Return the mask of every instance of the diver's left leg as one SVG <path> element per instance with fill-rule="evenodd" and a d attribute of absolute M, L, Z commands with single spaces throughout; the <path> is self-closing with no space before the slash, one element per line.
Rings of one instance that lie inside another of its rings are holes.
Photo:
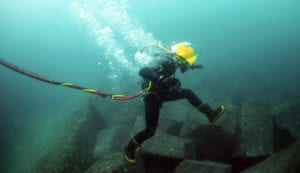
<path fill-rule="evenodd" d="M 157 126 L 158 126 L 159 115 L 159 111 L 161 103 L 158 96 L 154 93 L 150 93 L 144 97 L 145 110 L 145 114 L 146 128 L 138 133 L 133 137 L 131 139 L 128 144 L 124 147 L 123 152 L 124 155 L 126 160 L 131 164 L 136 163 L 135 154 L 135 150 L 147 139 L 151 137 L 155 134 Z"/>
<path fill-rule="evenodd" d="M 221 105 L 216 109 L 212 109 L 207 103 L 203 103 L 194 93 L 194 92 L 188 89 L 180 89 L 180 90 L 169 92 L 165 96 L 163 99 L 165 100 L 163 101 L 171 101 L 181 99 L 186 99 L 195 107 L 201 112 L 204 113 L 211 123 L 215 123 L 217 119 L 221 117 L 225 111 L 225 107 Z"/>

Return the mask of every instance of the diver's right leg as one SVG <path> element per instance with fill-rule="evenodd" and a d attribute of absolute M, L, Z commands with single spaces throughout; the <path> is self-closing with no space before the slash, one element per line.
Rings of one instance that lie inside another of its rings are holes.
<path fill-rule="evenodd" d="M 164 100 L 166 101 L 170 101 L 180 99 L 187 99 L 190 103 L 192 105 L 198 109 L 201 113 L 205 114 L 211 123 L 215 123 L 217 119 L 221 117 L 224 113 L 225 111 L 225 107 L 221 105 L 215 109 L 212 109 L 207 103 L 203 103 L 200 99 L 200 98 L 196 96 L 192 90 L 186 89 L 180 89 L 180 90 L 172 92 L 170 92 L 165 96 Z"/>
<path fill-rule="evenodd" d="M 149 94 L 145 96 L 144 100 L 145 108 L 145 114 L 146 128 L 138 133 L 133 137 L 131 139 L 126 147 L 124 147 L 123 152 L 125 158 L 130 164 L 136 163 L 136 160 L 134 154 L 135 154 L 135 150 L 147 139 L 153 136 L 154 135 L 158 124 L 159 114 L 160 104 L 161 104 L 159 99 L 156 94 L 150 93 Z"/>

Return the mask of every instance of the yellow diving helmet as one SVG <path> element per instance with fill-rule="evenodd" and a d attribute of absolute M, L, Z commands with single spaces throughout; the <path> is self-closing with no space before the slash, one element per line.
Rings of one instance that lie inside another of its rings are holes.
<path fill-rule="evenodd" d="M 194 56 L 194 51 L 192 47 L 192 44 L 188 42 L 180 42 L 182 43 L 178 43 L 171 46 L 171 52 L 177 55 L 176 58 L 179 64 L 182 64 L 187 62 L 190 66 L 191 65 L 195 62 L 196 58 L 195 54 Z"/>

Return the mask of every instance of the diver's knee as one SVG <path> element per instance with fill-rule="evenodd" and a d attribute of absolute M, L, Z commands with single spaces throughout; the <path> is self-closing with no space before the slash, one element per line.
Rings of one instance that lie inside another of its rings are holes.
<path fill-rule="evenodd" d="M 185 96 L 190 96 L 194 95 L 194 92 L 192 90 L 188 89 L 184 89 L 180 92 L 183 92 Z"/>
<path fill-rule="evenodd" d="M 145 130 L 145 134 L 147 138 L 149 138 L 153 136 L 154 136 L 154 135 L 156 132 L 156 128 L 149 128 Z"/>

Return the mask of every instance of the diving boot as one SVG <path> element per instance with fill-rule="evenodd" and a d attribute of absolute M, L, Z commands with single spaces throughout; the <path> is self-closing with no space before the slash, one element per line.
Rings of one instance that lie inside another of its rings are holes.
<path fill-rule="evenodd" d="M 225 111 L 225 107 L 222 105 L 218 107 L 218 108 L 214 110 L 207 104 L 203 104 L 198 107 L 199 111 L 205 114 L 211 123 L 215 123 L 217 120 L 218 119 L 223 115 Z"/>
<path fill-rule="evenodd" d="M 137 163 L 136 162 L 136 159 L 134 155 L 135 154 L 135 150 L 137 149 L 139 145 L 133 137 L 129 142 L 127 146 L 123 148 L 123 152 L 122 150 L 124 157 L 128 163 L 133 164 Z"/>

